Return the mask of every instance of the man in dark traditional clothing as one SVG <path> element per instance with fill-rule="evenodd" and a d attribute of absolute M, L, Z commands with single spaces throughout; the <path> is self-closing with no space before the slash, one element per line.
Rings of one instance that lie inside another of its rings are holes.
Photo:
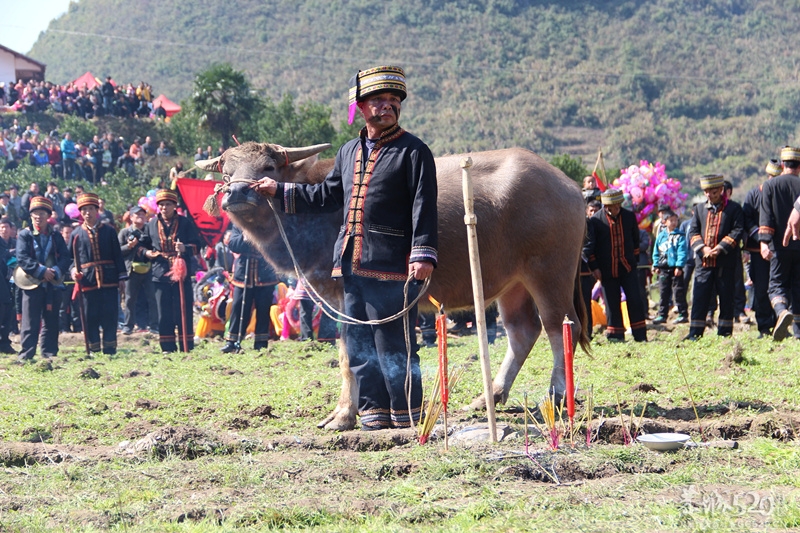
<path fill-rule="evenodd" d="M 777 318 L 773 332 L 773 339 L 779 341 L 789 336 L 789 327 L 794 324 L 793 331 L 794 337 L 800 339 L 800 241 L 790 240 L 785 246 L 783 237 L 795 202 L 800 194 L 800 148 L 786 146 L 781 151 L 780 156 L 783 168 L 782 174 L 765 183 L 762 190 L 760 205 L 760 224 L 758 237 L 761 244 L 761 256 L 770 262 L 769 298 Z"/>
<path fill-rule="evenodd" d="M 42 338 L 42 356 L 46 358 L 54 357 L 58 354 L 59 312 L 62 295 L 64 288 L 61 280 L 68 269 L 71 261 L 67 247 L 61 235 L 50 227 L 48 220 L 53 212 L 52 202 L 42 196 L 34 196 L 30 202 L 30 215 L 33 226 L 21 230 L 18 235 L 16 251 L 18 266 L 29 276 L 39 281 L 39 285 L 22 291 L 22 312 L 20 361 L 31 361 L 34 357 L 41 332 Z"/>
<path fill-rule="evenodd" d="M 234 287 L 230 321 L 225 346 L 220 350 L 224 353 L 233 353 L 241 350 L 241 343 L 246 333 L 247 326 L 250 322 L 253 307 L 255 306 L 256 314 L 254 349 L 258 350 L 267 348 L 269 339 L 270 313 L 274 289 L 278 281 L 275 271 L 253 245 L 246 241 L 240 228 L 234 226 L 228 245 L 231 252 L 239 255 L 235 262 L 232 283 Z"/>
<path fill-rule="evenodd" d="M 734 301 L 735 276 L 737 269 L 736 262 L 740 260 L 738 246 L 744 232 L 742 209 L 739 204 L 727 198 L 723 191 L 724 185 L 724 177 L 720 175 L 706 175 L 701 178 L 700 184 L 708 201 L 694 207 L 688 235 L 689 245 L 695 252 L 696 262 L 690 323 L 690 329 L 686 340 L 696 340 L 702 337 L 706 324 L 706 318 L 714 289 L 719 298 L 719 313 L 717 331 L 719 336 L 732 336 L 735 310 Z"/>
<path fill-rule="evenodd" d="M 178 339 L 183 350 L 190 351 L 193 347 L 193 295 L 191 282 L 192 270 L 192 257 L 201 246 L 195 226 L 185 217 L 177 213 L 177 194 L 171 190 L 163 189 L 156 192 L 156 199 L 160 212 L 147 223 L 144 234 L 147 238 L 143 244 L 148 248 L 146 255 L 152 262 L 151 270 L 155 287 L 156 300 L 159 317 L 159 341 L 163 353 L 171 353 L 178 350 Z M 185 261 L 185 271 L 181 282 L 173 281 L 170 275 L 178 257 Z M 182 302 L 180 283 L 183 284 L 183 298 Z M 177 325 L 179 340 L 174 334 Z"/>
<path fill-rule="evenodd" d="M 635 341 L 646 342 L 646 313 L 641 295 L 637 269 L 639 250 L 639 229 L 634 213 L 622 207 L 624 196 L 618 189 L 608 189 L 600 195 L 603 209 L 598 211 L 588 220 L 587 237 L 583 252 L 594 275 L 603 285 L 606 301 L 606 312 L 609 325 L 607 329 L 607 338 L 613 342 L 625 341 L 625 329 L 621 309 L 621 289 L 625 292 L 631 332 Z"/>
<path fill-rule="evenodd" d="M 748 192 L 742 205 L 745 236 L 745 250 L 750 252 L 749 277 L 752 282 L 753 298 L 753 308 L 759 333 L 759 338 L 770 335 L 776 320 L 775 315 L 769 300 L 768 290 L 770 265 L 761 255 L 760 244 L 758 240 L 761 190 L 764 184 L 760 184 Z M 769 180 L 782 173 L 782 166 L 778 160 L 771 159 L 765 168 Z"/>
<path fill-rule="evenodd" d="M 111 355 L 116 354 L 119 295 L 124 289 L 128 276 L 116 232 L 110 225 L 99 222 L 99 196 L 93 193 L 83 193 L 77 197 L 77 204 L 84 221 L 71 233 L 69 249 L 73 261 L 72 276 L 81 290 L 85 333 L 90 351 Z M 102 327 L 102 348 L 100 333 Z"/>
<path fill-rule="evenodd" d="M 400 128 L 398 122 L 402 102 L 406 96 L 405 72 L 399 67 L 378 67 L 359 72 L 350 82 L 350 119 L 359 109 L 367 124 L 359 137 L 345 144 L 337 154 L 333 169 L 322 183 L 315 186 L 275 182 L 269 178 L 262 179 L 257 187 L 259 191 L 279 198 L 286 212 L 335 211 L 345 205 L 343 224 L 335 245 L 333 277 L 343 277 L 345 314 L 362 321 L 386 319 L 403 309 L 404 289 L 409 276 L 421 281 L 430 276 L 437 262 L 438 215 L 436 171 L 432 152 L 421 140 Z M 359 412 L 363 430 L 409 427 L 420 415 L 422 399 L 421 374 L 414 326 L 417 314 L 415 306 L 408 314 L 411 330 L 407 337 L 402 318 L 380 325 L 344 325 L 342 334 L 350 359 L 350 367 L 359 385 Z M 415 298 L 419 288 L 409 283 L 408 302 Z"/>

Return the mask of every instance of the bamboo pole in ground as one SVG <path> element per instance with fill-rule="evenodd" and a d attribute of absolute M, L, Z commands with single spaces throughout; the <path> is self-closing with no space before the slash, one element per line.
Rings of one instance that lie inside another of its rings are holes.
<path fill-rule="evenodd" d="M 488 349 L 488 336 L 485 317 L 485 307 L 480 260 L 477 235 L 477 218 L 474 212 L 474 198 L 470 173 L 470 169 L 473 163 L 470 157 L 461 160 L 462 176 L 462 185 L 465 209 L 464 221 L 467 228 L 468 244 L 473 291 L 476 325 L 479 342 L 479 352 L 484 385 L 484 395 L 491 438 L 492 443 L 497 443 L 497 432 L 494 397 Z"/>

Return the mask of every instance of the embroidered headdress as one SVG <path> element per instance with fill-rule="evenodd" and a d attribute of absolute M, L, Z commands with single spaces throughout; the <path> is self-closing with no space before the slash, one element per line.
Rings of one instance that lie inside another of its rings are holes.
<path fill-rule="evenodd" d="M 390 91 L 396 93 L 403 100 L 406 98 L 407 94 L 404 70 L 400 67 L 394 66 L 380 66 L 361 71 L 350 79 L 349 100 L 349 110 L 348 123 L 352 124 L 356 113 L 357 102 L 361 101 L 371 94 L 381 92 Z"/>
<path fill-rule="evenodd" d="M 93 205 L 99 208 L 99 196 L 94 193 L 82 193 L 77 196 L 77 205 L 79 209 L 85 206 L 89 205 Z"/>
<path fill-rule="evenodd" d="M 782 173 L 782 167 L 780 162 L 776 159 L 771 159 L 766 166 L 766 173 L 770 176 L 774 177 Z"/>
<path fill-rule="evenodd" d="M 31 199 L 30 203 L 29 212 L 33 212 L 34 210 L 41 209 L 46 210 L 52 216 L 53 210 L 53 205 L 51 201 L 45 197 L 41 196 L 36 196 Z"/>
<path fill-rule="evenodd" d="M 703 175 L 700 180 L 700 186 L 702 190 L 706 190 L 724 186 L 724 176 L 717 174 Z"/>
<path fill-rule="evenodd" d="M 610 188 L 601 194 L 601 201 L 603 205 L 614 205 L 623 203 L 624 199 L 624 196 L 621 190 Z"/>
<path fill-rule="evenodd" d="M 178 202 L 178 198 L 176 193 L 168 189 L 162 189 L 157 191 L 156 196 L 156 203 L 159 204 L 164 201 L 169 201 L 173 202 L 177 204 Z"/>
<path fill-rule="evenodd" d="M 781 149 L 780 157 L 781 161 L 800 161 L 800 148 L 794 147 L 786 146 Z"/>

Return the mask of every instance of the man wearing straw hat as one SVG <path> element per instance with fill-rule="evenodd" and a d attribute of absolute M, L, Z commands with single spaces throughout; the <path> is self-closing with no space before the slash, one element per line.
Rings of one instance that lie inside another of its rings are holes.
<path fill-rule="evenodd" d="M 70 238 L 69 250 L 73 263 L 71 274 L 81 290 L 85 333 L 89 351 L 112 355 L 116 353 L 119 294 L 124 291 L 126 281 L 128 276 L 117 235 L 112 226 L 99 222 L 99 196 L 93 193 L 82 193 L 77 198 L 77 205 L 84 222 L 74 230 Z M 102 328 L 102 345 L 100 334 Z"/>
<path fill-rule="evenodd" d="M 790 240 L 784 245 L 783 237 L 796 200 L 800 194 L 800 148 L 787 146 L 781 150 L 780 158 L 783 168 L 782 174 L 765 183 L 761 194 L 759 239 L 762 257 L 770 262 L 769 298 L 777 318 L 773 332 L 773 339 L 779 341 L 791 335 L 788 328 L 793 324 L 793 333 L 795 338 L 800 338 L 800 241 Z"/>
<path fill-rule="evenodd" d="M 60 233 L 53 231 L 48 221 L 53 212 L 52 202 L 42 196 L 36 196 L 31 199 L 29 213 L 33 225 L 20 231 L 17 237 L 16 254 L 19 268 L 32 279 L 30 288 L 22 289 L 22 317 L 19 361 L 33 361 L 41 332 L 42 338 L 42 356 L 46 358 L 54 357 L 58 354 L 59 312 L 63 289 L 62 278 L 69 268 L 70 258 L 66 245 Z"/>
<path fill-rule="evenodd" d="M 645 311 L 641 296 L 637 269 L 639 250 L 639 229 L 634 213 L 622 207 L 624 196 L 619 189 L 608 189 L 600 195 L 603 208 L 595 213 L 588 221 L 586 242 L 584 248 L 584 254 L 593 273 L 603 286 L 606 299 L 606 310 L 608 322 L 607 337 L 612 342 L 624 341 L 625 329 L 621 309 L 621 289 L 625 292 L 631 331 L 635 341 L 642 342 L 647 340 L 646 335 Z"/>
<path fill-rule="evenodd" d="M 191 281 L 192 272 L 191 268 L 193 255 L 200 247 L 200 240 L 195 227 L 187 218 L 177 213 L 178 198 L 176 192 L 163 188 L 156 193 L 156 201 L 160 212 L 145 225 L 143 244 L 147 249 L 144 255 L 152 261 L 151 271 L 153 278 L 159 318 L 159 341 L 163 353 L 174 353 L 180 345 L 181 350 L 190 351 L 193 347 L 193 295 Z M 185 261 L 186 270 L 180 282 L 171 280 L 172 269 L 179 256 Z M 177 326 L 179 337 L 174 334 Z"/>
<path fill-rule="evenodd" d="M 742 205 L 743 213 L 745 251 L 750 252 L 749 277 L 752 282 L 753 298 L 753 307 L 760 338 L 771 335 L 776 318 L 769 300 L 768 292 L 770 264 L 761 255 L 760 244 L 758 240 L 761 192 L 764 185 L 763 183 L 753 188 L 748 192 Z M 770 159 L 765 169 L 768 180 L 782 173 L 782 167 L 778 159 Z"/>
<path fill-rule="evenodd" d="M 278 197 L 288 213 L 339 209 L 345 204 L 343 224 L 334 249 L 334 277 L 343 277 L 345 314 L 362 321 L 385 319 L 403 309 L 407 278 L 423 280 L 430 276 L 437 262 L 437 188 L 435 164 L 431 151 L 421 140 L 399 127 L 400 106 L 407 95 L 404 70 L 393 66 L 382 66 L 359 72 L 350 82 L 350 123 L 359 109 L 367 124 L 358 138 L 346 143 L 337 153 L 334 168 L 320 185 L 279 184 L 268 178 L 261 179 L 257 188 L 260 192 Z M 411 330 L 406 338 L 403 318 L 378 325 L 343 325 L 342 334 L 360 393 L 358 409 L 363 430 L 409 427 L 420 416 L 422 397 L 421 375 L 414 328 L 417 313 L 415 306 L 408 314 Z M 407 300 L 412 302 L 419 290 L 412 282 L 408 287 Z"/>
<path fill-rule="evenodd" d="M 689 246 L 694 250 L 696 259 L 689 333 L 685 340 L 698 340 L 703 334 L 706 324 L 706 317 L 715 288 L 719 299 L 719 313 L 717 329 L 718 336 L 731 336 L 733 331 L 734 307 L 734 294 L 736 263 L 740 258 L 738 247 L 743 234 L 743 212 L 738 203 L 728 199 L 724 193 L 724 177 L 720 175 L 706 175 L 701 178 L 700 184 L 707 199 L 706 203 L 699 203 L 694 207 L 688 234 Z"/>

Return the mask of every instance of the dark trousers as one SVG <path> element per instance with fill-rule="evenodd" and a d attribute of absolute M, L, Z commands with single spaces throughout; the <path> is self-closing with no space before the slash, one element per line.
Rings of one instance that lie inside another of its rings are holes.
<path fill-rule="evenodd" d="M 256 311 L 256 320 L 254 344 L 255 348 L 266 347 L 269 339 L 270 315 L 270 307 L 272 303 L 275 285 L 248 287 L 244 289 L 240 287 L 234 287 L 233 294 L 233 301 L 231 311 L 230 322 L 226 339 L 228 341 L 240 343 L 246 335 L 246 331 L 251 319 L 253 307 Z"/>
<path fill-rule="evenodd" d="M 16 351 L 12 349 L 9 337 L 10 331 L 10 318 L 14 311 L 13 304 L 10 298 L 7 302 L 0 303 L 0 353 L 16 353 Z"/>
<path fill-rule="evenodd" d="M 75 159 L 68 159 L 64 158 L 63 161 L 63 178 L 66 180 L 71 180 L 75 175 L 75 170 L 76 165 L 75 163 Z"/>
<path fill-rule="evenodd" d="M 417 313 L 415 306 L 408 314 L 409 334 L 407 338 L 403 319 L 399 318 L 388 323 L 374 326 L 344 324 L 342 333 L 350 361 L 350 365 L 359 386 L 359 412 L 363 429 L 373 429 L 410 427 L 409 406 L 406 396 L 406 376 L 410 373 L 410 401 L 411 415 L 416 422 L 420 417 L 422 399 L 422 386 L 417 343 L 413 328 L 416 323 Z M 363 321 L 381 319 L 391 316 L 403 308 L 404 294 L 404 281 L 383 281 L 346 274 L 344 278 L 344 312 L 349 316 Z M 418 284 L 410 283 L 408 293 L 408 301 L 413 300 L 418 292 Z M 408 363 L 407 340 L 411 346 L 410 369 Z"/>
<path fill-rule="evenodd" d="M 597 279 L 591 274 L 586 274 L 582 273 L 580 277 L 581 291 L 587 313 L 587 324 L 584 325 L 584 328 L 589 337 L 592 338 L 593 327 L 592 312 L 592 291 Z"/>
<path fill-rule="evenodd" d="M 750 267 L 750 278 L 752 282 L 753 304 L 758 331 L 767 334 L 771 331 L 776 321 L 776 317 L 771 305 L 769 297 L 770 262 L 763 259 L 759 252 L 751 252 Z"/>
<path fill-rule="evenodd" d="M 621 272 L 618 278 L 611 277 L 610 272 L 603 272 L 601 281 L 605 292 L 606 300 L 606 310 L 608 322 L 607 335 L 609 339 L 625 340 L 625 329 L 621 309 L 621 289 L 625 291 L 629 319 L 633 337 L 637 341 L 646 341 L 646 335 L 645 310 L 643 309 L 638 275 L 636 270 L 629 272 Z"/>
<path fill-rule="evenodd" d="M 60 331 L 65 332 L 82 332 L 82 326 L 80 316 L 80 311 L 78 307 L 78 301 L 72 299 L 72 293 L 74 286 L 74 282 L 68 282 L 66 291 L 62 296 L 62 300 L 59 312 L 59 323 Z"/>
<path fill-rule="evenodd" d="M 698 266 L 695 271 L 689 335 L 695 337 L 702 336 L 706 325 L 706 318 L 710 304 L 715 291 L 719 298 L 719 312 L 717 333 L 721 336 L 730 336 L 733 331 L 735 274 L 736 270 L 734 266 L 724 267 L 706 267 Z"/>
<path fill-rule="evenodd" d="M 179 341 L 182 350 L 191 351 L 194 345 L 193 322 L 192 291 L 191 281 L 188 276 L 183 282 L 183 308 L 185 312 L 186 327 L 185 344 L 184 348 L 183 323 L 181 309 L 180 287 L 177 282 L 154 281 L 155 293 L 159 319 L 159 338 L 160 346 L 163 352 L 175 352 L 179 346 Z M 174 335 L 177 326 L 178 336 Z"/>
<path fill-rule="evenodd" d="M 90 352 L 101 352 L 101 342 L 100 332 L 102 328 L 102 353 L 110 355 L 115 354 L 117 345 L 117 312 L 119 304 L 119 293 L 117 287 L 113 288 L 104 288 L 87 291 L 82 293 L 84 315 L 86 320 L 85 332 Z"/>
<path fill-rule="evenodd" d="M 688 315 L 688 307 L 686 299 L 686 289 L 683 276 L 677 276 L 674 274 L 675 266 L 659 270 L 658 278 L 660 298 L 659 309 L 659 316 L 666 319 L 669 315 L 670 305 L 674 298 L 677 306 L 679 315 L 685 317 Z"/>
<path fill-rule="evenodd" d="M 637 268 L 637 273 L 639 280 L 640 296 L 645 318 L 647 318 L 649 313 L 649 294 L 647 280 L 650 270 L 650 266 L 641 266 Z"/>
<path fill-rule="evenodd" d="M 779 249 L 775 251 L 774 255 L 770 262 L 769 298 L 775 313 L 780 314 L 783 310 L 791 309 L 793 316 L 793 333 L 795 338 L 800 338 L 800 250 Z"/>
<path fill-rule="evenodd" d="M 311 299 L 302 299 L 298 302 L 299 304 L 300 339 L 301 340 L 313 340 L 314 335 L 313 330 L 313 320 L 315 305 Z"/>
<path fill-rule="evenodd" d="M 323 313 L 320 318 L 320 322 L 317 335 L 318 342 L 324 342 L 332 344 L 335 344 L 337 336 L 337 323 L 332 319 Z"/>
<path fill-rule="evenodd" d="M 57 356 L 59 349 L 58 341 L 59 329 L 59 311 L 63 290 L 55 288 L 46 283 L 34 289 L 21 291 L 22 297 L 21 350 L 19 356 L 21 360 L 29 360 L 34 358 L 41 334 L 41 350 L 42 356 L 47 358 Z"/>
<path fill-rule="evenodd" d="M 152 275 L 149 273 L 139 274 L 131 272 L 125 286 L 124 328 L 134 330 L 136 325 L 136 307 L 140 295 L 143 295 L 147 302 L 149 319 L 148 326 L 154 330 L 158 330 L 159 324 L 158 311 L 155 298 L 155 291 L 152 279 Z"/>
<path fill-rule="evenodd" d="M 735 264 L 733 295 L 734 309 L 734 318 L 744 314 L 746 303 L 746 299 L 744 283 L 744 269 L 741 257 L 741 253 L 737 250 L 738 259 Z M 713 289 L 712 296 L 710 300 L 708 314 L 713 316 L 717 309 L 717 298 L 716 289 Z"/>

